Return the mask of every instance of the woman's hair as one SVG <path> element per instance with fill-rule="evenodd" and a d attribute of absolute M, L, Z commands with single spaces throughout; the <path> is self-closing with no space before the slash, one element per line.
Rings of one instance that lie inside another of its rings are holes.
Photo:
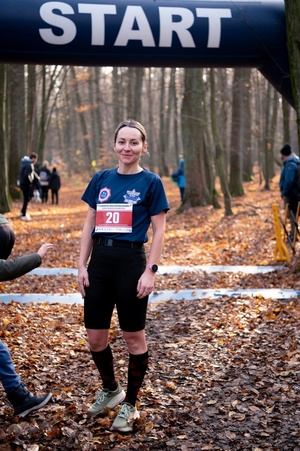
<path fill-rule="evenodd" d="M 114 143 L 116 142 L 118 133 L 120 129 L 124 127 L 128 127 L 135 128 L 140 131 L 143 143 L 145 143 L 147 140 L 147 135 L 145 129 L 142 124 L 141 124 L 137 121 L 130 119 L 129 120 L 125 120 L 120 123 L 116 129 L 114 135 Z"/>

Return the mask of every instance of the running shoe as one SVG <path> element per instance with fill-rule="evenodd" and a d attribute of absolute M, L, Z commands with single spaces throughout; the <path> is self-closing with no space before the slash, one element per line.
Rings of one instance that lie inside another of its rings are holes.
<path fill-rule="evenodd" d="M 121 388 L 119 383 L 117 389 L 113 391 L 103 388 L 99 393 L 95 402 L 89 407 L 88 412 L 89 414 L 94 416 L 100 413 L 106 408 L 113 408 L 119 404 L 124 400 L 125 396 L 125 392 Z"/>

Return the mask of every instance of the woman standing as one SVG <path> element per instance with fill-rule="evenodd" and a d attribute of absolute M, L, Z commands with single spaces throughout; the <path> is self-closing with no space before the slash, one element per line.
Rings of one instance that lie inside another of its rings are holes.
<path fill-rule="evenodd" d="M 97 415 L 106 408 L 112 408 L 123 402 L 111 429 L 122 432 L 132 431 L 134 420 L 140 417 L 135 405 L 138 393 L 143 381 L 148 365 L 148 353 L 145 332 L 145 326 L 148 297 L 153 290 L 155 276 L 163 245 L 166 217 L 169 207 L 161 179 L 155 174 L 140 167 L 140 157 L 147 152 L 147 140 L 145 128 L 138 122 L 130 120 L 120 123 L 115 132 L 114 139 L 114 151 L 118 159 L 118 168 L 99 171 L 91 180 L 82 198 L 88 205 L 88 211 L 82 233 L 78 271 L 79 290 L 84 299 L 84 312 L 85 324 L 91 354 L 102 380 L 102 389 L 99 393 L 95 402 L 89 409 L 90 414 Z M 108 339 L 112 313 L 116 305 L 119 323 L 129 354 L 128 376 L 126 395 L 115 378 L 112 352 Z M 146 262 L 144 243 L 148 241 L 147 232 L 151 223 L 153 230 L 153 237 L 148 259 Z"/>

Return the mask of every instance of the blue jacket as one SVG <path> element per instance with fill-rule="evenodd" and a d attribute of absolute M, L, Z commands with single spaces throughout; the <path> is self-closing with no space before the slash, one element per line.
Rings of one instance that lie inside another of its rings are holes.
<path fill-rule="evenodd" d="M 19 173 L 19 184 L 21 187 L 24 186 L 30 186 L 33 179 L 34 178 L 33 174 L 34 168 L 29 157 L 25 156 L 26 157 L 23 157 L 21 161 L 21 165 Z M 30 182 L 30 176 L 32 180 Z"/>
<path fill-rule="evenodd" d="M 180 163 L 178 169 L 171 175 L 171 179 L 177 184 L 179 188 L 185 188 L 186 180 L 185 182 L 184 167 L 184 159 L 180 159 Z"/>
<path fill-rule="evenodd" d="M 280 191 L 282 196 L 291 198 L 292 197 L 299 197 L 300 193 L 298 187 L 298 167 L 300 163 L 299 157 L 293 153 L 286 158 L 285 158 L 282 169 L 279 183 Z"/>

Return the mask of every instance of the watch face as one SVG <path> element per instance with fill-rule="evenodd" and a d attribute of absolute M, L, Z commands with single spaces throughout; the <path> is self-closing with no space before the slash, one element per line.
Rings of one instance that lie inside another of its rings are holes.
<path fill-rule="evenodd" d="M 155 264 L 153 264 L 152 266 L 152 270 L 155 274 L 158 270 L 158 266 Z"/>

